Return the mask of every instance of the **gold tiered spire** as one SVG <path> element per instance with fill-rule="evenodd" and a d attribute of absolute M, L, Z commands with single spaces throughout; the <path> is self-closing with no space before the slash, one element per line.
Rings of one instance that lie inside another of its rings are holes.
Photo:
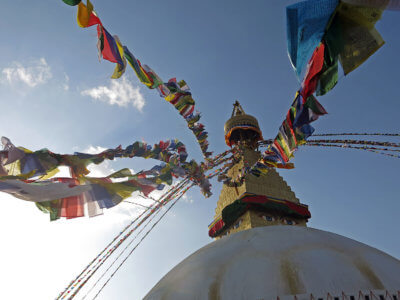
<path fill-rule="evenodd" d="M 210 236 L 218 238 L 224 235 L 256 227 L 282 224 L 306 226 L 307 219 L 310 217 L 307 206 L 300 204 L 294 193 L 275 169 L 270 169 L 267 174 L 259 177 L 249 174 L 245 176 L 243 183 L 239 183 L 235 186 L 223 186 L 215 211 L 215 216 L 214 221 L 210 226 Z M 246 114 L 238 101 L 236 101 L 233 110 L 231 118 L 225 124 L 225 135 L 226 143 L 231 146 L 240 148 L 241 160 L 233 167 L 228 171 L 227 175 L 232 178 L 238 178 L 242 172 L 246 165 L 250 166 L 257 162 L 261 156 L 256 143 L 263 138 L 257 119 L 250 115 Z"/>

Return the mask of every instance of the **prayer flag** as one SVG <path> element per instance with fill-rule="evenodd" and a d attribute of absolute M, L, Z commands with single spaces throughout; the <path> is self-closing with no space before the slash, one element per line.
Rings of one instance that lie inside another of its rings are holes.
<path fill-rule="evenodd" d="M 275 139 L 273 144 L 271 144 L 271 150 L 275 152 L 281 160 L 283 164 L 289 161 L 289 159 L 285 153 L 285 152 L 282 148 L 280 144 L 278 143 L 277 139 Z"/>
<path fill-rule="evenodd" d="M 286 10 L 287 16 L 287 28 L 288 50 L 290 59 L 298 77 L 300 76 L 307 61 L 318 45 L 321 41 L 328 23 L 332 16 L 339 2 L 338 0 L 308 0 L 288 6 Z"/>
<path fill-rule="evenodd" d="M 98 32 L 98 37 L 100 42 L 99 49 L 101 56 L 106 60 L 123 65 L 123 62 L 121 57 L 119 53 L 118 47 L 113 37 L 108 32 L 100 23 L 97 28 Z"/>
<path fill-rule="evenodd" d="M 294 132 L 290 125 L 289 125 L 287 120 L 284 120 L 279 130 L 280 132 L 284 133 L 285 136 L 288 142 L 290 150 L 292 151 L 297 148 L 297 143 Z"/>
<path fill-rule="evenodd" d="M 307 99 L 307 97 L 313 94 L 316 90 L 319 78 L 319 75 L 323 67 L 325 46 L 324 43 L 320 43 L 318 47 L 315 50 L 308 64 L 304 80 L 302 84 L 302 88 L 300 93 L 302 94 L 303 98 Z"/>
<path fill-rule="evenodd" d="M 341 19 L 343 43 L 343 50 L 340 54 L 339 58 L 345 74 L 346 75 L 358 67 L 380 48 L 384 43 L 384 41 L 377 30 L 374 27 L 375 24 L 381 17 L 383 10 L 378 8 L 356 6 L 344 3 L 341 3 L 338 12 Z"/>
<path fill-rule="evenodd" d="M 127 63 L 124 55 L 124 51 L 122 43 L 120 41 L 118 36 L 116 35 L 114 35 L 114 37 L 118 50 L 119 53 L 123 63 L 122 65 L 118 63 L 117 64 L 115 67 L 113 75 L 112 74 L 111 78 L 116 79 L 120 78 L 125 72 Z"/>
<path fill-rule="evenodd" d="M 310 136 L 312 135 L 312 134 L 315 130 L 311 125 L 307 124 L 304 125 L 300 127 L 298 127 L 294 130 L 296 135 L 296 138 L 298 142 L 298 145 L 304 144 L 306 139 Z"/>
<path fill-rule="evenodd" d="M 87 2 L 87 6 L 84 5 L 81 1 L 78 6 L 77 21 L 77 22 L 79 26 L 84 28 L 92 26 L 97 24 L 101 24 L 101 22 L 93 10 L 93 6 L 91 2 L 88 0 Z"/>
<path fill-rule="evenodd" d="M 340 18 L 338 14 L 336 14 L 326 32 L 324 36 L 323 42 L 325 46 L 324 61 L 322 69 L 319 75 L 319 78 L 316 95 L 324 95 L 329 91 L 337 84 L 338 80 L 338 64 L 339 54 L 343 48 L 343 41 L 341 29 L 341 25 Z"/>
<path fill-rule="evenodd" d="M 139 60 L 138 61 L 135 57 L 129 50 L 126 46 L 123 46 L 124 51 L 124 55 L 128 61 L 132 68 L 135 72 L 140 81 L 148 87 L 149 87 L 153 84 L 152 83 L 145 73 L 144 73 Z"/>
<path fill-rule="evenodd" d="M 163 82 L 161 78 L 147 65 L 143 65 L 142 68 L 142 69 L 147 76 L 148 77 L 150 78 L 152 83 L 153 83 L 151 87 L 149 88 L 153 89 L 158 87 L 159 86 L 163 84 Z"/>
<path fill-rule="evenodd" d="M 300 111 L 297 112 L 296 117 L 293 123 L 293 128 L 301 127 L 306 124 L 308 124 L 316 120 L 322 115 L 327 114 L 326 110 L 323 107 L 316 99 L 315 97 L 311 95 L 307 99 L 303 105 L 301 107 Z M 300 101 L 304 102 L 304 101 L 301 95 L 299 95 L 299 101 Z"/>

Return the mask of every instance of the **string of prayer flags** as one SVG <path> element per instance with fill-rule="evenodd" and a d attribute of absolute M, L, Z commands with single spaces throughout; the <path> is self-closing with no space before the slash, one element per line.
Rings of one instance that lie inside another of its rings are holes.
<path fill-rule="evenodd" d="M 241 160 L 242 156 L 242 150 L 238 147 L 232 148 L 233 154 L 232 156 L 224 159 L 225 160 L 218 163 L 228 162 L 214 172 L 218 174 L 218 181 L 229 187 L 239 187 L 244 183 L 246 175 L 250 172 L 254 175 L 258 177 L 263 174 L 266 174 L 271 167 L 279 168 L 292 169 L 294 168 L 294 165 L 290 163 L 284 165 L 276 162 L 272 165 L 270 161 L 266 162 L 262 162 L 258 161 L 251 169 L 248 161 L 243 161 L 244 165 L 239 174 L 235 177 L 231 177 L 227 175 L 227 172 L 233 167 Z"/>
<path fill-rule="evenodd" d="M 176 140 L 161 141 L 153 146 L 147 144 L 143 142 L 135 142 L 124 149 L 120 147 L 109 149 L 97 154 L 89 154 L 76 152 L 72 155 L 57 154 L 45 149 L 38 150 L 33 152 L 22 147 L 15 147 L 8 138 L 1 138 L 5 150 L 0 151 L 0 190 L 14 195 L 19 198 L 30 201 L 37 202 L 37 206 L 42 210 L 49 212 L 52 220 L 62 217 L 73 218 L 81 215 L 81 207 L 88 205 L 89 215 L 97 215 L 101 209 L 113 207 L 129 196 L 135 191 L 140 191 L 146 196 L 154 190 L 163 190 L 164 184 L 172 184 L 172 177 L 190 177 L 192 181 L 198 185 L 207 197 L 211 195 L 211 186 L 204 172 L 207 168 L 202 165 L 198 165 L 194 160 L 186 162 L 187 154 L 185 145 Z M 106 160 L 124 157 L 137 157 L 157 159 L 166 163 L 148 170 L 132 175 L 128 169 L 123 169 L 104 178 L 86 177 L 89 173 L 87 166 L 92 163 L 99 164 Z M 53 176 L 59 166 L 68 166 L 73 178 L 47 178 Z M 209 166 L 213 166 L 212 162 Z"/>
<path fill-rule="evenodd" d="M 172 140 L 162 141 L 152 146 L 142 142 L 135 142 L 124 149 L 120 147 L 105 150 L 97 154 L 89 154 L 76 152 L 72 155 L 59 154 L 51 152 L 47 149 L 43 149 L 33 152 L 22 147 L 16 147 L 11 143 L 9 139 L 3 137 L 2 140 L 4 146 L 4 150 L 0 152 L 1 161 L 0 165 L 7 171 L 7 175 L 23 176 L 34 171 L 34 176 L 43 175 L 47 174 L 60 166 L 68 166 L 74 178 L 89 174 L 87 167 L 90 163 L 99 164 L 106 160 L 110 160 L 121 157 L 131 157 L 153 158 L 167 163 L 171 163 L 175 168 L 180 167 L 190 169 L 190 163 L 185 163 L 187 156 L 186 148 L 184 144 L 177 140 Z"/>
<path fill-rule="evenodd" d="M 179 112 L 186 121 L 189 128 L 195 136 L 205 158 L 209 158 L 212 153 L 208 151 L 208 134 L 205 130 L 204 125 L 198 122 L 200 118 L 200 114 L 195 112 L 195 102 L 185 81 L 176 82 L 175 78 L 171 79 L 166 83 L 147 65 L 142 65 L 129 50 L 126 46 L 124 46 L 116 35 L 112 36 L 106 29 L 98 17 L 90 0 L 87 0 L 86 5 L 83 2 L 75 0 L 62 0 L 69 5 L 78 5 L 77 18 L 77 22 L 80 27 L 86 28 L 97 24 L 97 32 L 98 40 L 97 44 L 99 59 L 101 58 L 117 64 L 111 78 L 116 79 L 121 77 L 124 73 L 128 62 L 141 82 L 151 89 L 157 89 L 161 97 L 172 104 Z"/>
<path fill-rule="evenodd" d="M 346 144 L 339 145 L 331 144 L 319 143 L 309 142 L 303 145 L 312 146 L 317 146 L 332 147 L 349 148 L 353 149 L 376 150 L 390 152 L 400 152 L 400 149 L 385 148 L 368 146 L 354 146 Z"/>
<path fill-rule="evenodd" d="M 152 89 L 157 89 L 161 97 L 162 97 L 176 108 L 187 123 L 188 127 L 194 134 L 205 158 L 208 158 L 212 153 L 208 151 L 208 134 L 205 130 L 205 126 L 201 123 L 198 122 L 200 118 L 200 114 L 194 112 L 195 108 L 195 102 L 189 88 L 184 80 L 177 82 L 176 78 L 171 79 L 165 84 L 161 79 L 149 66 L 145 65 L 142 66 L 139 60 L 131 53 L 127 47 L 124 47 L 124 55 L 135 72 L 139 80 L 149 88 Z"/>
<path fill-rule="evenodd" d="M 271 166 L 275 166 L 278 161 L 285 164 L 293 157 L 293 152 L 297 149 L 298 145 L 305 143 L 305 140 L 311 135 L 314 130 L 310 124 L 316 120 L 321 116 L 327 113 L 326 111 L 313 95 L 309 95 L 305 100 L 301 90 L 296 93 L 295 98 L 287 114 L 285 119 L 279 129 L 278 135 L 263 154 L 262 159 L 257 163 L 262 164 L 268 164 Z M 257 166 L 252 166 L 253 171 Z"/>
<path fill-rule="evenodd" d="M 346 144 L 339 145 L 335 144 L 323 143 L 311 142 L 307 142 L 309 143 L 304 144 L 304 146 L 325 147 L 330 147 L 346 149 L 350 149 L 363 150 L 383 155 L 396 158 L 400 158 L 400 155 L 396 155 L 387 152 L 400 152 L 400 150 L 388 148 L 373 147 L 367 146 L 354 146 Z"/>
<path fill-rule="evenodd" d="M 400 147 L 400 143 L 385 142 L 373 141 L 353 140 L 346 139 L 344 140 L 333 140 L 317 139 L 313 139 L 308 141 L 308 142 L 317 143 L 324 143 L 343 144 L 347 144 L 366 145 L 376 146 L 391 147 Z"/>
<path fill-rule="evenodd" d="M 268 140 L 266 144 L 268 148 L 262 153 L 262 157 L 250 168 L 244 168 L 245 173 L 240 179 L 248 173 L 249 172 L 255 176 L 259 176 L 267 173 L 269 168 L 278 168 L 293 169 L 294 165 L 289 162 L 298 146 L 304 144 L 307 138 L 314 132 L 314 128 L 309 124 L 316 120 L 322 115 L 328 113 L 312 94 L 311 94 L 305 99 L 301 90 L 296 93 L 294 101 L 289 109 L 285 119 L 279 129 L 278 134 L 274 140 Z M 223 183 L 232 185 L 232 182 L 225 178 Z M 234 182 L 241 183 L 241 180 L 235 180 Z M 221 174 L 221 179 L 223 178 Z"/>
<path fill-rule="evenodd" d="M 132 175 L 129 169 L 123 169 L 104 178 L 95 178 L 82 176 L 78 178 L 53 178 L 45 181 L 37 180 L 21 180 L 0 178 L 0 191 L 8 193 L 23 200 L 35 202 L 39 209 L 50 214 L 51 220 L 55 220 L 61 217 L 72 218 L 83 216 L 83 214 L 76 214 L 75 211 L 84 211 L 82 207 L 87 206 L 89 217 L 100 214 L 103 208 L 111 208 L 118 204 L 124 199 L 132 195 L 133 192 L 138 191 L 142 192 L 146 197 L 154 190 L 161 190 L 165 187 L 163 183 L 172 184 L 172 169 L 166 165 L 161 165 L 147 171 L 143 171 Z M 128 178 L 121 182 L 122 178 Z M 114 182 L 113 179 L 120 179 Z"/>
<path fill-rule="evenodd" d="M 77 211 L 84 211 L 83 207 L 87 205 L 87 209 L 89 217 L 97 216 L 102 213 L 102 209 L 113 207 L 132 195 L 133 192 L 138 191 L 142 192 L 147 197 L 153 190 L 162 190 L 165 185 L 157 183 L 161 178 L 135 178 L 135 176 L 127 176 L 128 180 L 113 182 L 112 179 L 113 175 L 103 178 L 97 178 L 85 177 L 77 179 L 71 178 L 56 178 L 53 180 L 58 180 L 75 182 L 78 186 L 88 188 L 84 192 L 78 195 L 65 198 L 57 199 L 45 202 L 41 201 L 35 204 L 43 211 L 50 213 L 50 220 L 56 220 L 63 216 L 69 219 L 83 216 L 83 214 L 76 214 Z"/>
<path fill-rule="evenodd" d="M 290 169 L 294 168 L 294 165 L 288 163 L 298 146 L 304 144 L 307 138 L 313 134 L 314 128 L 309 124 L 316 120 L 321 116 L 327 113 L 323 107 L 312 94 L 305 99 L 301 90 L 296 93 L 294 101 L 289 109 L 285 119 L 279 129 L 278 134 L 273 141 L 268 141 L 267 148 L 262 154 L 262 156 L 248 171 L 254 175 L 259 176 L 267 173 L 269 168 L 283 168 Z"/>
<path fill-rule="evenodd" d="M 296 135 L 298 141 L 298 146 L 304 145 L 309 146 L 345 148 L 363 150 L 372 152 L 396 158 L 400 158 L 399 155 L 388 153 L 386 152 L 400 152 L 397 148 L 400 148 L 400 144 L 391 142 L 370 141 L 358 140 L 348 140 L 350 139 L 340 140 L 312 139 L 306 140 L 313 132 L 306 133 L 306 138 L 304 138 L 298 134 L 298 128 L 295 129 Z M 294 167 L 288 163 L 277 166 L 277 161 L 283 161 L 286 154 L 282 148 L 283 156 L 276 146 L 269 140 L 265 142 L 269 148 L 264 152 L 263 157 L 265 160 L 257 162 L 251 169 L 250 172 L 254 175 L 258 176 L 263 174 L 257 170 L 263 167 L 276 167 L 290 168 Z M 314 134 L 313 137 L 320 136 L 400 136 L 400 133 L 324 133 L 320 134 Z M 289 111 L 296 117 L 296 110 L 292 107 Z M 307 126 L 313 130 L 313 128 L 307 124 L 301 127 L 302 131 Z M 296 106 L 296 100 L 295 100 L 293 106 Z M 259 143 L 263 146 L 263 140 Z M 355 145 L 363 145 L 361 146 L 353 146 Z M 294 124 L 298 125 L 295 121 Z M 307 118 L 305 119 L 309 120 L 311 119 Z"/>
<path fill-rule="evenodd" d="M 246 171 L 244 170 L 247 168 L 243 168 L 240 174 L 239 174 L 234 178 L 227 176 L 227 172 L 233 167 L 240 161 L 240 156 L 236 155 L 239 153 L 235 153 L 230 159 L 231 161 L 223 165 L 220 169 L 220 171 L 217 178 L 219 182 L 223 182 L 223 184 L 228 186 L 231 187 L 237 187 L 241 186 L 244 182 L 245 176 Z"/>
<path fill-rule="evenodd" d="M 400 133 L 323 133 L 319 134 L 314 134 L 314 136 L 353 136 L 351 135 L 362 136 L 400 136 Z"/>
<path fill-rule="evenodd" d="M 72 185 L 70 183 L 60 182 L 56 182 L 53 180 L 39 181 L 41 182 L 33 181 L 27 181 L 14 179 L 2 180 L 0 178 L 0 191 L 8 193 L 12 195 L 17 198 L 28 201 L 33 202 L 41 202 L 50 201 L 56 199 L 74 196 L 81 194 L 89 190 L 91 188 L 88 186 Z"/>
<path fill-rule="evenodd" d="M 314 128 L 309 124 L 327 112 L 312 94 L 324 95 L 338 83 L 339 61 L 345 75 L 357 68 L 385 43 L 375 28 L 376 22 L 381 18 L 383 10 L 388 7 L 389 1 L 372 1 L 373 5 L 361 5 L 366 1 L 350 0 L 346 1 L 330 0 L 308 0 L 287 6 L 287 33 L 289 58 L 298 77 L 302 76 L 305 63 L 308 59 L 307 68 L 304 73 L 301 88 L 297 94 L 276 137 L 263 154 L 261 159 L 249 170 L 255 175 L 262 174 L 262 168 L 267 169 L 276 165 L 279 160 L 284 166 L 292 157 L 298 145 L 304 144 L 307 138 L 313 134 Z"/>
<path fill-rule="evenodd" d="M 35 202 L 37 207 L 44 212 L 49 213 L 51 220 L 56 220 L 63 216 L 69 219 L 83 216 L 86 210 L 90 217 L 102 214 L 102 209 L 113 207 L 132 195 L 136 190 L 147 196 L 155 190 L 162 190 L 166 184 L 171 185 L 174 178 L 184 177 L 190 179 L 195 184 L 199 186 L 203 194 L 208 198 L 211 194 L 211 185 L 209 181 L 210 176 L 206 176 L 205 173 L 230 159 L 225 157 L 233 150 L 228 150 L 208 160 L 204 163 L 198 164 L 193 160 L 186 162 L 187 155 L 186 148 L 179 140 L 173 140 L 161 141 L 153 146 L 147 144 L 143 142 L 136 142 L 124 148 L 120 147 L 109 149 L 97 154 L 90 154 L 77 152 L 72 155 L 57 154 L 45 149 L 38 150 L 33 152 L 22 147 L 15 147 L 8 138 L 1 138 L 5 150 L 0 151 L 0 191 L 6 192 L 24 200 Z M 86 169 L 89 164 L 99 164 L 106 160 L 123 157 L 128 158 L 136 157 L 149 158 L 160 160 L 163 164 L 154 166 L 152 169 L 138 172 L 134 174 L 128 169 L 122 169 L 106 177 L 98 178 L 85 176 L 90 172 Z M 67 178 L 52 177 L 60 166 L 68 166 L 73 177 Z"/>
<path fill-rule="evenodd" d="M 125 71 L 127 63 L 123 53 L 123 46 L 122 44 L 117 36 L 112 37 L 108 32 L 103 26 L 100 20 L 94 12 L 94 8 L 90 0 L 87 0 L 87 6 L 83 2 L 79 2 L 77 14 L 77 22 L 80 27 L 86 28 L 94 25 L 98 25 L 97 27 L 98 37 L 98 41 L 97 45 L 99 54 L 99 58 L 103 57 L 103 58 L 112 62 L 117 63 L 113 74 L 110 78 L 116 79 L 121 77 Z"/>

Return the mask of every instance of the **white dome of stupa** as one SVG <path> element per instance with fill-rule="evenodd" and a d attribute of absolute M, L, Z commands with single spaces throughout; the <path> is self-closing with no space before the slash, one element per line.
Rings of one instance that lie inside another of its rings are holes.
<path fill-rule="evenodd" d="M 280 225 L 255 228 L 232 234 L 209 244 L 194 253 L 181 262 L 159 281 L 144 299 L 178 300 L 183 299 L 286 299 L 330 299 L 334 300 L 345 299 L 351 300 L 356 299 L 370 300 L 377 299 L 399 299 L 400 283 L 400 261 L 381 251 L 351 239 L 332 233 L 307 227 Z"/>

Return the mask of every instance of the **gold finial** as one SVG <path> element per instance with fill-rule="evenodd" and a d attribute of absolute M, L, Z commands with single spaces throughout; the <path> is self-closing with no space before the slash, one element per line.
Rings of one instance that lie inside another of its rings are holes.
<path fill-rule="evenodd" d="M 233 105 L 235 107 L 233 108 L 232 115 L 231 117 L 241 115 L 245 115 L 245 113 L 238 100 L 237 99 Z"/>

